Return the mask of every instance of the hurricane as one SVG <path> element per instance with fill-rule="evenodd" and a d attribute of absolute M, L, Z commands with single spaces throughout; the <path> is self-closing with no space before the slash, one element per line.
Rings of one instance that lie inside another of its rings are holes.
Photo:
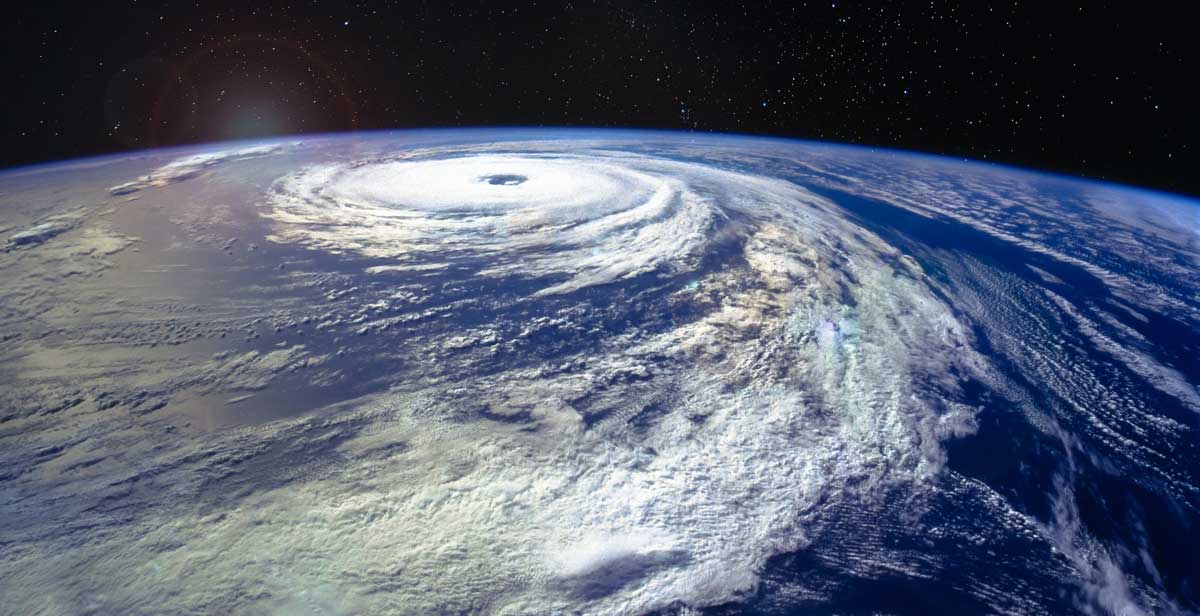
<path fill-rule="evenodd" d="M 47 602 L 69 612 L 628 614 L 767 613 L 788 604 L 872 611 L 871 589 L 939 584 L 942 603 L 967 612 L 1185 613 L 1197 606 L 1192 529 L 1199 516 L 1199 207 L 1183 198 L 949 159 L 775 139 L 618 131 L 521 131 L 513 129 L 310 138 L 112 163 L 103 197 L 113 209 L 63 217 L 65 234 L 7 251 L 17 293 L 2 300 L 17 349 L 0 371 L 8 405 L 3 443 L 4 579 L 23 581 L 7 601 L 31 614 Z M 46 309 L 64 303 L 90 315 L 104 304 L 84 291 L 39 287 L 37 272 L 71 257 L 54 243 L 87 232 L 131 239 L 85 273 L 120 281 L 154 250 L 187 265 L 161 272 L 161 290 L 128 296 L 114 313 L 162 316 L 104 321 Z M 46 401 L 54 349 L 83 340 L 96 349 L 96 369 L 56 405 Z M 111 348 L 161 351 L 160 363 L 140 366 Z M 87 430 L 57 430 L 67 420 Z"/>

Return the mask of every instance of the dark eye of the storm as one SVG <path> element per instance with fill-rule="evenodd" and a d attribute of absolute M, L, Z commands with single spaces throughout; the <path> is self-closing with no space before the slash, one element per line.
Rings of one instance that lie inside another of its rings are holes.
<path fill-rule="evenodd" d="M 480 181 L 495 185 L 514 186 L 525 182 L 528 178 L 524 176 L 511 174 L 498 174 L 480 177 Z"/>

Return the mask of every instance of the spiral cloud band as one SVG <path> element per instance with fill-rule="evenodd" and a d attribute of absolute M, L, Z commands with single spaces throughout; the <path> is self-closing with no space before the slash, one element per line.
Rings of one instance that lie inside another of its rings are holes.
<path fill-rule="evenodd" d="M 711 198 L 689 191 L 684 183 L 670 176 L 671 169 L 645 169 L 597 158 L 484 155 L 419 162 L 388 162 L 352 168 L 316 168 L 280 182 L 274 215 L 323 248 L 338 250 L 350 247 L 375 256 L 402 257 L 435 251 L 449 256 L 488 252 L 495 263 L 485 274 L 498 273 L 507 268 L 525 268 L 534 273 L 570 273 L 571 278 L 542 292 L 557 293 L 626 278 L 698 257 L 718 212 Z"/>
<path fill-rule="evenodd" d="M 817 524 L 818 503 L 897 481 L 920 483 L 940 466 L 943 437 L 971 430 L 972 410 L 951 400 L 959 376 L 976 372 L 968 338 L 947 309 L 925 286 L 920 268 L 866 231 L 846 223 L 831 202 L 792 183 L 706 165 L 617 152 L 481 152 L 309 167 L 276 182 L 267 215 L 277 221 L 276 240 L 379 259 L 388 272 L 429 270 L 430 265 L 469 264 L 475 277 L 536 281 L 527 299 L 558 296 L 565 327 L 590 327 L 596 311 L 636 314 L 640 305 L 612 287 L 641 279 L 642 293 L 688 316 L 644 329 L 593 330 L 602 351 L 578 357 L 590 366 L 580 371 L 531 378 L 530 371 L 491 376 L 469 394 L 484 400 L 494 416 L 526 413 L 539 428 L 535 431 L 499 429 L 493 422 L 438 425 L 437 436 L 407 436 L 432 431 L 428 417 L 405 426 L 406 440 L 424 441 L 410 455 L 429 465 L 397 469 L 386 519 L 372 525 L 372 542 L 391 541 L 406 573 L 469 606 L 490 596 L 500 612 L 546 613 L 584 601 L 591 613 L 655 610 L 679 602 L 704 606 L 738 598 L 756 587 L 756 576 L 770 555 L 797 549 Z M 518 316 L 500 312 L 490 330 L 519 332 L 527 324 L 502 322 Z M 588 304 L 564 296 L 600 288 L 600 299 Z M 470 469 L 447 485 L 441 466 Z M 384 506 L 372 498 L 354 500 L 365 512 Z M 349 550 L 340 566 L 352 567 L 362 555 Z M 488 580 L 513 593 L 494 596 Z"/>

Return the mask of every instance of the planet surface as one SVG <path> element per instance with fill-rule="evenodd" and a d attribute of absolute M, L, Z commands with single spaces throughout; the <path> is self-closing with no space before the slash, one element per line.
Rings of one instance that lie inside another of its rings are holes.
<path fill-rule="evenodd" d="M 1185 197 L 986 164 L 900 152 L 747 136 L 615 130 L 466 129 L 369 133 L 204 145 L 16 169 L 0 176 L 0 612 L 15 614 L 1047 614 L 1172 614 L 1200 610 L 1200 204 Z"/>

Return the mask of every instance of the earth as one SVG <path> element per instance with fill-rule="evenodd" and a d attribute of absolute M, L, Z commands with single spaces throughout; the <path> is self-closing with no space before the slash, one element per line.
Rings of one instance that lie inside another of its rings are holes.
<path fill-rule="evenodd" d="M 927 614 L 1184 614 L 1200 608 L 1200 204 L 1185 197 L 974 162 L 884 150 L 747 136 L 616 130 L 466 129 L 349 134 L 165 149 L 10 170 L 0 175 L 0 612 L 14 614 Z"/>

